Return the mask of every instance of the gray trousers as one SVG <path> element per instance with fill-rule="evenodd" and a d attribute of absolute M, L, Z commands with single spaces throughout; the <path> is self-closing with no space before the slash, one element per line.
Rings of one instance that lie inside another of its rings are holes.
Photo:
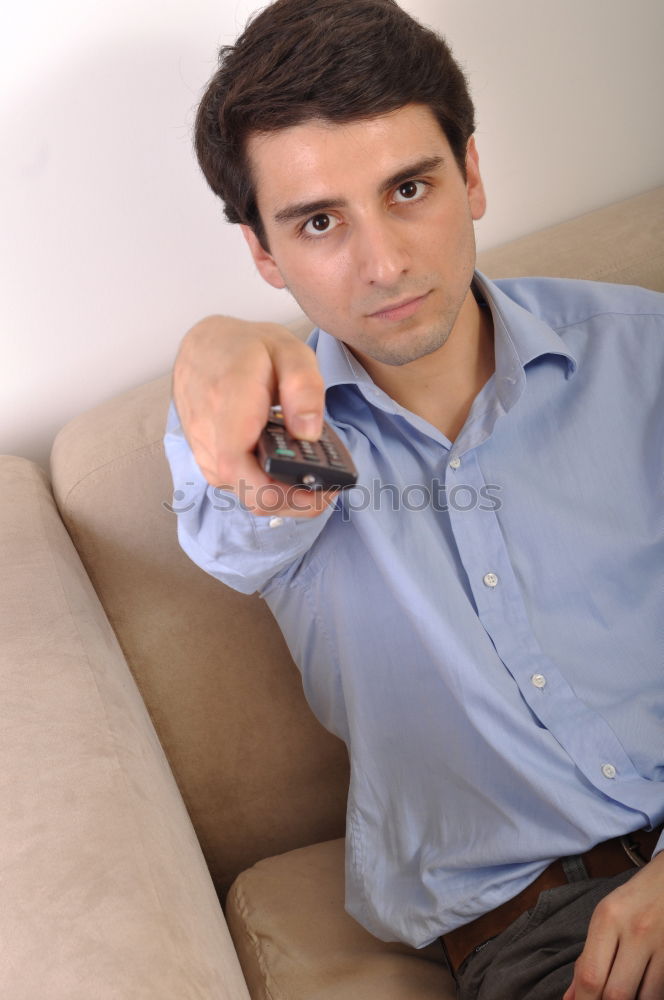
<path fill-rule="evenodd" d="M 575 961 L 582 952 L 590 919 L 596 906 L 604 896 L 630 879 L 638 869 L 634 868 L 611 878 L 588 879 L 577 859 L 566 859 L 565 864 L 568 884 L 541 893 L 534 908 L 525 912 L 501 934 L 482 945 L 462 964 L 457 974 L 457 1000 L 560 1000 L 572 981 Z"/>

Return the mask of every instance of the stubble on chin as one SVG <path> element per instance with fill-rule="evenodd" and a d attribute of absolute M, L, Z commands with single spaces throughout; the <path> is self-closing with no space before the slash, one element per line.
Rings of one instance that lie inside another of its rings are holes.
<path fill-rule="evenodd" d="M 347 345 L 362 363 L 363 358 L 386 365 L 396 367 L 405 365 L 431 354 L 440 349 L 447 341 L 453 329 L 458 313 L 442 316 L 436 324 L 427 330 L 416 333 L 404 331 L 398 336 L 388 334 L 382 341 L 378 336 L 356 338 L 353 345 Z"/>

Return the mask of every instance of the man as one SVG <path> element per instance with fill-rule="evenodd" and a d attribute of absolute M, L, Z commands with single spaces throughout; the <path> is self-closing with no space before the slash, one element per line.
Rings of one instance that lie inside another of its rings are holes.
<path fill-rule="evenodd" d="M 273 610 L 300 670 L 307 698 L 322 723 L 348 743 L 351 765 L 347 834 L 347 911 L 378 937 L 423 946 L 441 935 L 463 999 L 664 998 L 664 852 L 660 853 L 664 800 L 660 463 L 662 439 L 663 297 L 644 290 L 543 279 L 491 282 L 475 271 L 474 222 L 485 210 L 470 96 L 446 44 L 387 0 L 278 0 L 252 21 L 235 46 L 225 49 L 199 109 L 195 133 L 198 158 L 230 221 L 239 222 L 258 270 L 271 285 L 288 288 L 318 328 L 305 346 L 280 326 L 209 317 L 189 333 L 178 357 L 166 444 L 176 489 L 190 483 L 178 527 L 182 547 L 208 572 L 243 592 L 260 591 Z M 260 469 L 253 452 L 271 403 L 278 397 L 292 434 L 315 440 L 324 411 L 353 454 L 364 500 L 281 488 Z"/>

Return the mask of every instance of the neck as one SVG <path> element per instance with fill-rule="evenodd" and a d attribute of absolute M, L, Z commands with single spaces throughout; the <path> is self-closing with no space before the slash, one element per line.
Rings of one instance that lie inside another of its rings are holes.
<path fill-rule="evenodd" d="M 465 422 L 475 397 L 495 370 L 493 323 L 489 307 L 479 305 L 470 289 L 452 329 L 444 344 L 432 353 L 402 366 L 390 366 L 363 356 L 360 360 L 377 385 L 398 403 L 437 427 L 450 441 L 454 441 Z"/>

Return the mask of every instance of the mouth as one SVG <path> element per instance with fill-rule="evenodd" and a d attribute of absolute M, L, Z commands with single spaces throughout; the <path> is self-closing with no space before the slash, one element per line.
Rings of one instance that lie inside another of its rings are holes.
<path fill-rule="evenodd" d="M 407 318 L 414 314 L 420 306 L 430 294 L 430 291 L 422 295 L 402 300 L 369 314 L 368 318 L 373 319 L 393 321 L 400 320 Z"/>

